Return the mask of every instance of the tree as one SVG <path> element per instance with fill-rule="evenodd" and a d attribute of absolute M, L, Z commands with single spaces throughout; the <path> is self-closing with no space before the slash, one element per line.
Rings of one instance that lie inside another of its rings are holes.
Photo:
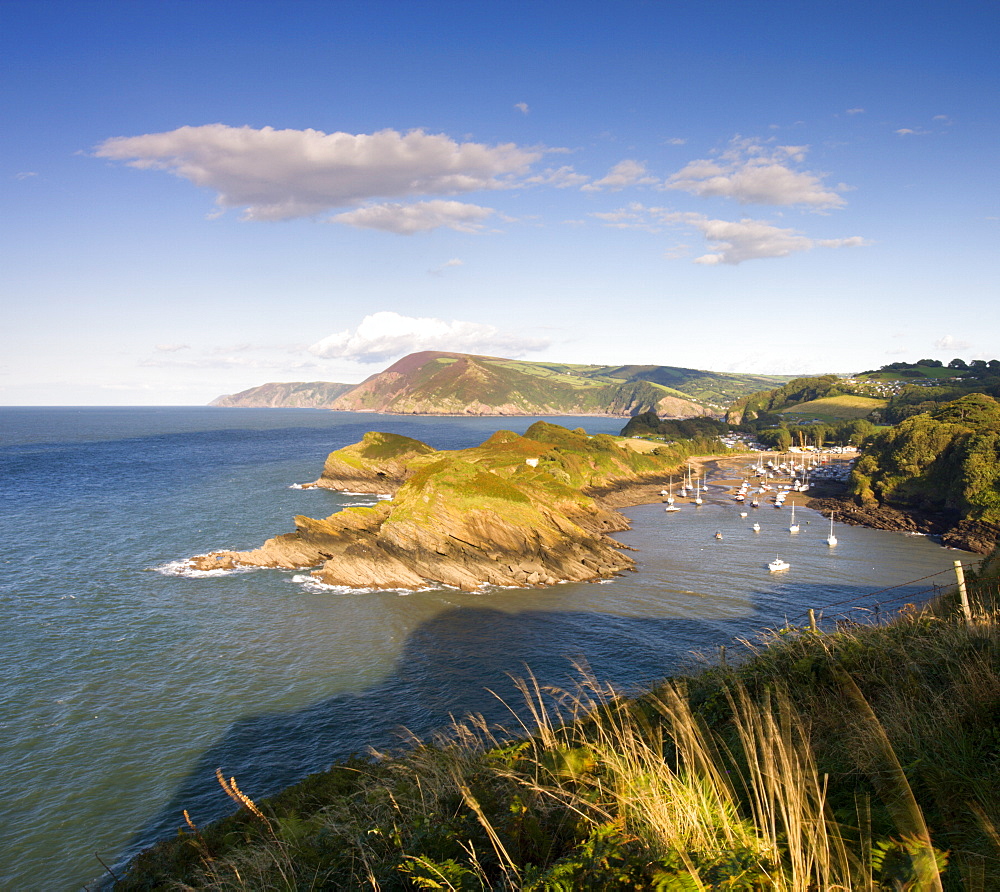
<path fill-rule="evenodd" d="M 849 444 L 856 447 L 860 447 L 864 442 L 868 438 L 875 434 L 876 428 L 874 424 L 864 419 L 858 419 L 851 424 L 851 430 L 848 440 Z"/>
<path fill-rule="evenodd" d="M 948 363 L 948 368 L 959 370 L 966 370 L 968 367 L 965 361 L 959 358 L 955 358 Z"/>

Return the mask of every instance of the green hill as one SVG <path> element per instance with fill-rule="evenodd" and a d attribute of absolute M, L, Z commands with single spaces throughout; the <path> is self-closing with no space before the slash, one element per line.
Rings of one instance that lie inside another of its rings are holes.
<path fill-rule="evenodd" d="M 661 366 L 594 366 L 522 361 L 483 356 L 428 351 L 409 355 L 346 393 L 334 402 L 334 409 L 408 414 L 559 415 L 629 415 L 652 410 L 665 417 L 689 417 L 720 414 L 728 403 L 739 396 L 786 379 L 771 376 L 723 375 L 699 370 Z"/>
<path fill-rule="evenodd" d="M 851 493 L 863 504 L 874 504 L 924 512 L 941 512 L 962 521 L 997 527 L 1000 523 L 1000 402 L 985 394 L 973 393 L 937 407 L 932 411 L 915 415 L 876 435 L 854 468 L 850 482 Z"/>
<path fill-rule="evenodd" d="M 824 397 L 788 406 L 777 411 L 791 422 L 804 422 L 814 419 L 826 422 L 834 422 L 846 420 L 867 418 L 873 411 L 884 408 L 888 400 L 857 395 L 839 394 L 841 395 Z"/>

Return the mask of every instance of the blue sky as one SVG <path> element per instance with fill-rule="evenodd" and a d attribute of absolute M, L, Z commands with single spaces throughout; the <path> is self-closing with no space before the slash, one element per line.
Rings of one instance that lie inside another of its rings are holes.
<path fill-rule="evenodd" d="M 197 404 L 268 381 L 359 381 L 410 351 L 440 349 L 576 363 L 645 363 L 780 374 L 860 371 L 900 359 L 1000 358 L 999 4 L 995 2 L 573 2 L 237 2 L 0 0 L 3 114 L 0 405 Z"/>

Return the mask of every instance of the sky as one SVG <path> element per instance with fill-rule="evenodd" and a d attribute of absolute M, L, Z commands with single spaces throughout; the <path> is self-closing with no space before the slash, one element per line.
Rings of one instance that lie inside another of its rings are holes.
<path fill-rule="evenodd" d="M 358 382 L 412 351 L 434 349 L 568 363 L 670 365 L 719 371 L 784 374 L 851 373 L 902 360 L 1000 358 L 1000 2 L 610 0 L 606 2 L 355 0 L 0 0 L 0 201 L 0 405 L 196 405 L 270 381 Z"/>

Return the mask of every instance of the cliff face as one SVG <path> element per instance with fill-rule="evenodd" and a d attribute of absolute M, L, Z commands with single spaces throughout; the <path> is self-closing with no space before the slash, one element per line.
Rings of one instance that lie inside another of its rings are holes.
<path fill-rule="evenodd" d="M 476 448 L 442 453 L 416 441 L 384 434 L 368 434 L 362 442 L 330 454 L 318 485 L 362 491 L 394 492 L 394 497 L 371 508 L 349 508 L 324 519 L 295 517 L 296 531 L 270 539 L 257 549 L 245 552 L 217 552 L 192 558 L 191 567 L 204 570 L 249 566 L 314 569 L 312 574 L 325 584 L 365 588 L 413 589 L 442 584 L 470 591 L 481 585 L 529 586 L 607 578 L 633 568 L 634 562 L 607 533 L 628 528 L 625 517 L 599 505 L 582 490 L 664 476 L 671 459 L 623 450 L 612 437 L 594 437 L 539 422 L 524 437 L 501 431 Z"/>

